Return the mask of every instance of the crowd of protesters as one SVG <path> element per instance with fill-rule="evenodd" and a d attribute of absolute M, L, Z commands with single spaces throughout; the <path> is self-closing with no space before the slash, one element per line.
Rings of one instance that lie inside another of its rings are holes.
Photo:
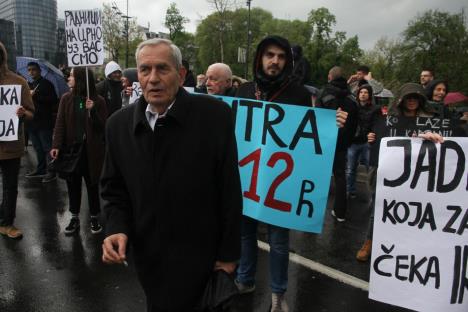
<path fill-rule="evenodd" d="M 235 284 L 241 294 L 255 292 L 258 221 L 241 214 L 242 202 L 233 124 L 228 107 L 211 95 L 238 97 L 287 104 L 336 110 L 336 122 L 339 129 L 333 168 L 335 195 L 331 213 L 339 224 L 351 216 L 347 209 L 350 201 L 367 195 L 370 209 L 368 234 L 356 257 L 360 261 L 368 261 L 371 253 L 377 159 L 370 154 L 371 146 L 381 139 L 373 132 L 374 122 L 383 115 L 450 118 L 467 120 L 466 113 L 454 112 L 443 103 L 449 89 L 446 81 L 436 78 L 431 70 L 423 68 L 419 83 L 409 82 L 402 85 L 398 95 L 389 107 L 377 105 L 376 97 L 384 91 L 384 86 L 374 78 L 367 66 L 358 66 L 354 75 L 346 77 L 342 67 L 336 66 L 330 69 L 327 84 L 319 91 L 309 85 L 310 67 L 299 46 L 292 47 L 287 39 L 277 36 L 268 36 L 259 43 L 254 58 L 252 82 L 234 75 L 227 64 L 215 63 L 195 77 L 177 47 L 167 40 L 154 39 L 143 42 L 136 50 L 137 69 L 123 69 L 114 60 L 106 64 L 104 80 L 96 84 L 93 71 L 78 67 L 72 69 L 68 78 L 70 90 L 59 99 L 51 83 L 42 77 L 39 65 L 33 61 L 27 66 L 33 82 L 29 85 L 6 67 L 7 52 L 0 42 L 0 85 L 19 84 L 22 88 L 21 105 L 17 112 L 20 122 L 19 141 L 0 142 L 0 166 L 2 171 L 3 199 L 0 211 L 0 233 L 11 238 L 20 238 L 23 232 L 14 225 L 20 160 L 24 150 L 23 124 L 28 120 L 28 130 L 37 158 L 37 167 L 25 176 L 30 179 L 41 178 L 45 184 L 56 180 L 53 163 L 63 154 L 74 155 L 72 172 L 59 172 L 59 177 L 65 179 L 68 191 L 70 219 L 63 231 L 68 235 L 76 234 L 80 228 L 81 186 L 84 178 L 90 212 L 89 229 L 95 235 L 105 228 L 106 236 L 103 245 L 103 262 L 120 263 L 126 261 L 127 242 L 132 244 L 138 274 L 147 298 L 148 311 L 192 311 L 203 287 L 213 270 L 222 270 L 235 276 Z M 289 229 L 267 224 L 268 231 L 272 311 L 289 311 L 284 294 L 288 287 Z M 359 193 L 355 181 L 360 164 L 367 175 L 367 191 Z M 138 100 L 131 102 L 135 81 L 140 83 L 142 93 Z M 436 134 L 426 133 L 422 138 L 442 143 L 443 138 Z M 176 211 L 186 216 L 186 222 L 175 216 Z M 105 217 L 100 218 L 102 198 Z M 189 94 L 182 85 L 196 92 Z M 180 232 L 182 227 L 191 233 Z M 170 296 L 177 291 L 177 298 Z"/>

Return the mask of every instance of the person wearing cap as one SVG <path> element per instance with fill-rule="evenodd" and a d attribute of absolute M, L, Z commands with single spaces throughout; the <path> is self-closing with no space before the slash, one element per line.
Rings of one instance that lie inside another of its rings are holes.
<path fill-rule="evenodd" d="M 122 70 L 120 66 L 114 61 L 110 61 L 105 67 L 105 80 L 99 82 L 96 86 L 97 93 L 105 99 L 106 104 L 107 108 L 108 116 L 111 116 L 113 113 L 122 108 L 122 100 L 121 93 L 123 89 L 121 80 L 122 76 Z"/>

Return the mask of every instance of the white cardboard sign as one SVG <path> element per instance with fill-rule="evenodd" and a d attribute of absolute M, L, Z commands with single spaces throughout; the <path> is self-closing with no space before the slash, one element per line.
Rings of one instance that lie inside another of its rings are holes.
<path fill-rule="evenodd" d="M 18 140 L 19 119 L 16 114 L 17 110 L 21 104 L 21 85 L 0 85 L 0 141 L 13 141 Z"/>
<path fill-rule="evenodd" d="M 420 311 L 464 312 L 468 311 L 468 171 L 468 138 L 446 138 L 444 143 L 438 144 L 416 138 L 395 137 L 382 139 L 381 143 L 377 181 L 375 213 L 369 295 L 372 299 Z"/>
<path fill-rule="evenodd" d="M 102 30 L 102 14 L 100 10 L 84 10 L 80 11 L 65 11 L 65 26 L 67 47 L 68 67 L 85 66 L 91 66 L 102 65 L 104 61 L 103 33 Z"/>

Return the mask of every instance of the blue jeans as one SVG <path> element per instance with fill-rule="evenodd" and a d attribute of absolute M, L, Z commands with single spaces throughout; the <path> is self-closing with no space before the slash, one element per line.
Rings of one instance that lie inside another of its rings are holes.
<path fill-rule="evenodd" d="M 270 285 L 272 292 L 281 294 L 286 292 L 288 280 L 289 248 L 289 229 L 268 225 L 268 238 L 270 246 L 269 260 L 270 276 Z M 240 283 L 251 286 L 255 284 L 255 278 L 257 262 L 257 231 L 258 221 L 243 215 L 241 225 L 241 243 L 242 245 L 240 262 L 237 271 L 237 279 Z"/>
<path fill-rule="evenodd" d="M 367 142 L 362 144 L 353 144 L 348 148 L 347 159 L 347 168 L 346 172 L 347 186 L 347 193 L 356 193 L 356 185 L 355 187 L 356 179 L 356 171 L 360 158 L 362 163 L 365 165 L 368 170 L 369 166 L 369 147 Z"/>
<path fill-rule="evenodd" d="M 47 165 L 50 158 L 49 153 L 51 149 L 52 141 L 53 129 L 29 129 L 29 137 L 36 152 L 38 164 L 36 169 L 38 173 L 45 174 L 47 171 Z"/>

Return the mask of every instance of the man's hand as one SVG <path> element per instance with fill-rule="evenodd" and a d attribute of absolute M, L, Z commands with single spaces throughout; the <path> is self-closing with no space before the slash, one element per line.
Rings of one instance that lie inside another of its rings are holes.
<path fill-rule="evenodd" d="M 57 158 L 59 153 L 59 149 L 54 148 L 50 150 L 50 153 L 49 153 L 52 159 L 56 159 Z"/>
<path fill-rule="evenodd" d="M 443 137 L 440 135 L 436 133 L 429 132 L 425 132 L 427 133 L 420 134 L 417 136 L 426 140 L 429 140 L 435 143 L 443 143 L 444 141 Z"/>
<path fill-rule="evenodd" d="M 107 264 L 122 264 L 126 259 L 126 248 L 128 240 L 128 236 L 122 233 L 118 233 L 109 236 L 104 239 L 102 246 L 103 252 L 102 261 Z"/>
<path fill-rule="evenodd" d="M 35 95 L 35 90 L 30 90 L 30 95 L 33 96 Z"/>
<path fill-rule="evenodd" d="M 237 266 L 237 263 L 235 262 L 226 262 L 216 261 L 214 268 L 214 271 L 221 270 L 223 270 L 229 274 L 232 274 L 235 270 Z"/>
<path fill-rule="evenodd" d="M 92 100 L 88 98 L 86 101 L 86 109 L 88 109 L 88 110 L 93 108 L 94 106 L 94 101 L 92 101 Z"/>
<path fill-rule="evenodd" d="M 367 135 L 368 143 L 372 143 L 375 142 L 376 137 L 375 133 L 371 132 L 370 131 Z"/>
<path fill-rule="evenodd" d="M 19 118 L 23 117 L 26 113 L 26 111 L 24 107 L 23 106 L 19 106 L 16 112 L 16 114 Z"/>
<path fill-rule="evenodd" d="M 351 75 L 347 82 L 349 84 L 350 84 L 355 81 L 359 80 L 358 76 L 359 77 L 357 74 L 353 74 L 355 75 Z"/>
<path fill-rule="evenodd" d="M 348 114 L 346 111 L 342 111 L 339 107 L 336 113 L 336 122 L 338 127 L 340 128 L 344 127 L 345 124 L 348 116 Z"/>
<path fill-rule="evenodd" d="M 370 71 L 368 74 L 364 76 L 364 79 L 368 81 L 372 80 L 372 75 Z"/>

